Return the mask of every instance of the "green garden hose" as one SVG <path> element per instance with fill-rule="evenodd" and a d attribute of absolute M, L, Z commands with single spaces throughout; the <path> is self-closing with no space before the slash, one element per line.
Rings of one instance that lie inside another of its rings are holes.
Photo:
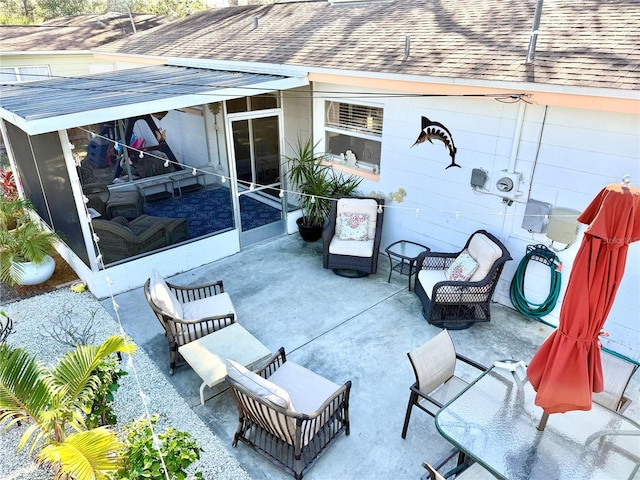
<path fill-rule="evenodd" d="M 527 253 L 520 262 L 510 286 L 510 297 L 513 304 L 517 311 L 528 317 L 535 318 L 539 318 L 548 314 L 554 309 L 558 299 L 561 286 L 561 275 L 560 270 L 561 262 L 555 254 L 544 245 L 531 245 L 527 247 Z M 538 261 L 549 266 L 551 270 L 551 277 L 549 293 L 546 299 L 541 303 L 532 302 L 527 300 L 524 294 L 524 287 L 526 271 L 530 260 Z"/>

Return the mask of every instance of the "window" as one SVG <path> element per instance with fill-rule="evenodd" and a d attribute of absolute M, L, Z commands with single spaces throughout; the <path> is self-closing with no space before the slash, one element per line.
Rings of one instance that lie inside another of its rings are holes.
<path fill-rule="evenodd" d="M 269 93 L 267 94 L 262 94 L 250 97 L 243 97 L 226 101 L 227 109 L 227 113 L 236 113 L 278 108 L 278 95 L 274 93 Z"/>
<path fill-rule="evenodd" d="M 380 171 L 381 145 L 383 118 L 383 108 L 332 101 L 325 101 L 325 151 L 331 154 L 331 160 L 343 162 L 350 166 L 372 172 L 376 174 Z M 349 165 L 349 150 L 355 155 L 355 165 Z"/>
<path fill-rule="evenodd" d="M 14 82 L 23 82 L 46 79 L 51 77 L 48 66 L 21 66 L 19 67 L 0 67 L 0 81 L 7 83 Z"/>

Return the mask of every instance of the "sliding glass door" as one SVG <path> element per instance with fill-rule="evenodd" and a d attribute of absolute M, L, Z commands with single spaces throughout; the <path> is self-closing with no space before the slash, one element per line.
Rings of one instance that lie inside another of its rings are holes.
<path fill-rule="evenodd" d="M 235 171 L 234 178 L 238 195 L 236 206 L 236 217 L 239 221 L 241 247 L 252 244 L 285 232 L 283 209 L 283 201 L 280 197 L 281 179 L 281 111 L 265 110 L 254 112 L 246 112 L 227 115 L 227 130 L 230 134 L 231 148 L 231 163 Z"/>

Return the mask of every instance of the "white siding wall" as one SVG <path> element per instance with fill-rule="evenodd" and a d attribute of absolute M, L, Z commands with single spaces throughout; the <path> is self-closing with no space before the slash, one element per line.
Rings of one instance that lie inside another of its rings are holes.
<path fill-rule="evenodd" d="M 504 242 L 514 259 L 505 266 L 494 300 L 510 306 L 509 285 L 528 244 L 551 244 L 545 234 L 531 234 L 521 227 L 527 199 L 534 199 L 581 211 L 606 184 L 619 182 L 624 174 L 631 173 L 636 186 L 640 180 L 640 116 L 548 106 L 544 123 L 545 105 L 526 105 L 520 140 L 514 138 L 520 105 L 503 103 L 490 98 L 453 97 L 402 97 L 384 99 L 384 125 L 380 182 L 364 180 L 360 189 L 365 193 L 373 191 L 392 192 L 401 187 L 408 191 L 404 203 L 392 203 L 385 211 L 383 247 L 399 239 L 413 240 L 427 245 L 434 250 L 458 251 L 470 234 L 477 229 L 487 229 Z M 630 246 L 626 271 L 612 310 L 605 325 L 611 337 L 602 340 L 605 346 L 636 359 L 640 358 L 640 245 L 636 243 Z M 510 206 L 504 204 L 501 196 L 473 191 L 469 184 L 473 167 L 485 169 L 491 174 L 489 184 L 494 185 L 500 171 L 509 167 L 515 141 L 516 149 L 515 170 L 523 174 L 522 195 Z M 425 143 L 411 147 L 420 132 L 422 115 L 446 125 L 451 132 L 458 150 L 455 161 L 463 167 L 444 170 L 450 162 L 448 151 L 441 142 Z M 548 292 L 550 268 L 532 262 L 527 273 L 527 298 L 533 301 L 543 300 Z M 566 288 L 571 266 L 586 226 L 582 225 L 574 245 L 556 254 L 563 263 L 561 299 Z M 317 99 L 314 105 L 315 142 L 323 138 L 323 100 Z M 315 84 L 316 91 L 340 91 L 337 85 Z M 545 320 L 557 324 L 561 302 Z M 345 92 L 354 91 L 350 86 Z"/>

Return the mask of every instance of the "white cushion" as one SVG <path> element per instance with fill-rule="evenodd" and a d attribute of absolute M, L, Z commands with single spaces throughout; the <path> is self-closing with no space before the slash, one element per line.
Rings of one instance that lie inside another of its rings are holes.
<path fill-rule="evenodd" d="M 236 314 L 228 292 L 224 292 L 219 294 L 197 300 L 192 301 L 182 304 L 183 319 L 188 320 L 197 320 L 202 318 L 220 315 L 224 315 L 230 313 Z"/>
<path fill-rule="evenodd" d="M 269 378 L 272 382 L 288 392 L 295 407 L 297 412 L 309 414 L 314 412 L 332 395 L 340 388 L 340 386 L 321 376 L 312 371 L 290 361 L 287 361 L 276 370 Z"/>
<path fill-rule="evenodd" d="M 463 250 L 447 269 L 445 274 L 447 279 L 451 281 L 465 281 L 469 280 L 478 267 L 478 263 L 469 254 L 467 250 Z"/>
<path fill-rule="evenodd" d="M 334 236 L 329 245 L 329 253 L 339 255 L 344 255 L 369 258 L 373 255 L 374 241 L 373 239 L 364 241 L 360 241 L 340 240 L 337 234 Z"/>
<path fill-rule="evenodd" d="M 248 390 L 256 395 L 269 401 L 274 404 L 289 410 L 293 410 L 291 399 L 286 390 L 255 373 L 250 371 L 240 364 L 227 358 L 227 372 L 228 376 L 243 386 Z"/>
<path fill-rule="evenodd" d="M 469 280 L 470 281 L 474 282 L 483 280 L 488 274 L 496 260 L 502 256 L 502 249 L 490 239 L 483 234 L 475 234 L 468 245 L 468 252 L 478 263 L 478 267 Z"/>
<path fill-rule="evenodd" d="M 156 306 L 160 308 L 165 313 L 174 318 L 183 319 L 183 310 L 181 305 L 177 298 L 170 290 L 162 276 L 154 269 L 151 275 L 149 289 L 151 298 Z"/>
<path fill-rule="evenodd" d="M 376 229 L 378 204 L 376 200 L 372 199 L 352 198 L 339 198 L 336 208 L 337 208 L 337 219 L 340 219 L 340 213 L 360 213 L 367 214 L 369 218 L 369 222 L 367 235 L 369 239 L 375 238 L 375 233 Z M 340 222 L 336 221 L 336 235 L 340 236 Z"/>

